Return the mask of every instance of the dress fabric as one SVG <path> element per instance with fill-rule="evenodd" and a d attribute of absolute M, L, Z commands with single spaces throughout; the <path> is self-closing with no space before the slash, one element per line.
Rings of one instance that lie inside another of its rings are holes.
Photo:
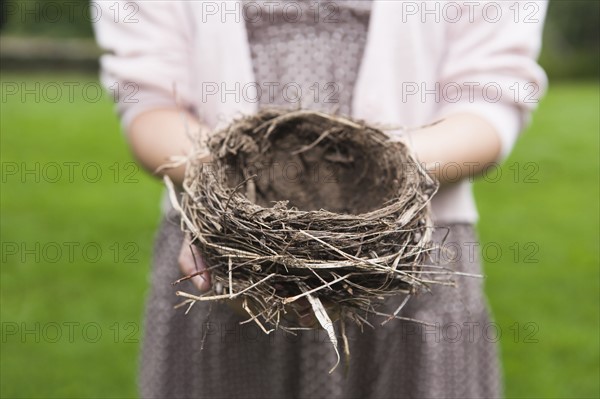
<path fill-rule="evenodd" d="M 500 396 L 501 386 L 495 335 L 488 331 L 491 325 L 481 279 L 470 277 L 456 277 L 456 286 L 434 286 L 430 292 L 411 298 L 399 315 L 430 323 L 426 325 L 394 319 L 382 327 L 374 318 L 375 329 L 347 325 L 351 354 L 350 363 L 346 375 L 343 362 L 332 374 L 328 372 L 337 359 L 324 330 L 301 331 L 296 336 L 277 331 L 266 336 L 255 323 L 239 324 L 246 319 L 236 313 L 223 303 L 196 303 L 186 316 L 185 308 L 173 309 L 181 300 L 175 296 L 175 290 L 196 291 L 188 281 L 174 288 L 171 283 L 181 277 L 177 261 L 183 238 L 177 216 L 172 210 L 165 214 L 156 238 L 150 294 L 147 303 L 139 383 L 140 395 L 145 398 L 467 398 L 490 398 Z M 300 94 L 302 107 L 349 115 L 351 110 L 353 84 L 359 71 L 369 23 L 369 2 L 335 2 L 334 22 L 324 22 L 324 16 L 332 13 L 319 2 L 319 22 L 315 23 L 314 1 L 294 1 L 301 7 L 302 15 L 290 23 L 290 16 L 276 10 L 271 17 L 245 21 L 256 80 L 261 87 L 268 87 L 268 81 L 275 90 L 260 97 L 260 106 L 299 106 L 292 101 Z M 457 271 L 476 274 L 481 272 L 479 258 L 469 250 L 477 240 L 473 225 L 454 224 L 434 231 L 434 241 L 450 250 L 435 257 L 442 264 Z M 392 313 L 404 297 L 389 298 L 381 311 Z M 336 90 L 324 89 L 327 83 Z"/>

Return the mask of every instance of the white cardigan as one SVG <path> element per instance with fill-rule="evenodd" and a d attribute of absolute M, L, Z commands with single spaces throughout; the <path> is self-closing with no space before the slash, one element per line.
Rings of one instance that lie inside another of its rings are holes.
<path fill-rule="evenodd" d="M 365 50 L 353 96 L 353 117 L 375 124 L 398 126 L 420 126 L 456 112 L 470 112 L 485 118 L 496 128 L 502 143 L 501 159 L 507 156 L 546 85 L 546 76 L 535 60 L 540 49 L 546 2 L 428 2 L 374 0 Z M 213 128 L 241 114 L 252 113 L 258 109 L 254 97 L 247 89 L 253 86 L 254 79 L 242 2 L 188 1 L 121 2 L 120 16 L 115 13 L 113 2 L 98 2 L 100 16 L 95 24 L 97 39 L 101 47 L 109 51 L 101 60 L 103 82 L 108 89 L 119 91 L 118 108 L 124 128 L 140 113 L 155 107 L 173 106 L 176 102 L 198 114 L 202 122 Z M 433 200 L 434 219 L 438 223 L 473 223 L 478 219 L 469 181 L 443 187 Z M 217 94 L 208 94 L 208 86 L 220 88 Z M 222 98 L 225 90 L 236 91 Z"/>

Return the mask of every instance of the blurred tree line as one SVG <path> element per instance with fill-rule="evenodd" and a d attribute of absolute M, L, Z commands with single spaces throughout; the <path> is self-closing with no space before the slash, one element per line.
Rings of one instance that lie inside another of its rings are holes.
<path fill-rule="evenodd" d="M 540 56 L 540 62 L 551 78 L 598 78 L 600 71 L 599 55 L 600 51 L 600 0 L 550 0 L 544 33 L 544 40 L 542 52 Z"/>
<path fill-rule="evenodd" d="M 600 0 L 551 0 L 546 21 L 543 50 L 539 60 L 552 78 L 583 78 L 598 77 L 600 45 L 599 35 L 600 19 Z M 37 0 L 0 0 L 2 4 L 0 19 L 3 34 L 12 35 L 53 37 L 58 38 L 81 37 L 93 37 L 91 22 L 95 17 L 94 10 L 89 8 L 89 0 L 61 0 L 57 1 Z"/>
<path fill-rule="evenodd" d="M 58 38 L 81 37 L 93 37 L 93 32 L 91 23 L 96 17 L 89 6 L 90 0 L 0 0 L 2 4 L 1 11 L 2 34 L 53 37 Z"/>

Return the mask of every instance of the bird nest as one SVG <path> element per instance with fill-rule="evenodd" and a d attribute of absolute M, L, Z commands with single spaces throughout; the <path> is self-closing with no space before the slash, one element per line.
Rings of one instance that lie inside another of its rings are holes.
<path fill-rule="evenodd" d="M 385 133 L 362 122 L 312 111 L 267 110 L 237 120 L 208 138 L 208 147 L 213 158 L 211 163 L 203 162 L 200 151 L 188 159 L 181 204 L 174 202 L 182 217 L 182 228 L 190 235 L 193 245 L 197 246 L 212 276 L 212 290 L 202 295 L 177 292 L 189 302 L 225 299 L 240 299 L 250 318 L 268 333 L 277 328 L 291 331 L 298 327 L 287 315 L 294 302 L 306 297 L 319 324 L 326 329 L 333 344 L 337 348 L 337 339 L 327 307 L 335 306 L 343 322 L 368 323 L 371 316 L 383 316 L 385 321 L 398 317 L 399 308 L 392 314 L 382 314 L 377 307 L 387 297 L 403 294 L 413 294 L 436 282 L 431 273 L 440 273 L 439 267 L 427 264 L 428 253 L 432 248 L 429 202 L 438 185 L 422 168 L 404 143 L 391 141 Z"/>

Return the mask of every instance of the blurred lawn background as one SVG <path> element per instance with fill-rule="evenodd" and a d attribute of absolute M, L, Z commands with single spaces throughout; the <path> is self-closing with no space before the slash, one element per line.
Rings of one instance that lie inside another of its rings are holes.
<path fill-rule="evenodd" d="M 91 74 L 48 72 L 1 71 L 2 97 L 0 118 L 2 175 L 0 232 L 2 245 L 0 280 L 0 316 L 2 324 L 0 367 L 0 397 L 5 398 L 52 398 L 134 397 L 142 314 L 154 233 L 159 220 L 161 184 L 133 167 L 108 95 L 93 103 L 82 97 L 82 86 L 97 87 L 97 77 Z M 597 37 L 597 2 L 573 2 L 572 8 L 553 6 L 545 37 L 555 37 L 545 45 L 541 60 L 551 76 L 551 88 L 505 166 L 498 182 L 480 180 L 475 186 L 481 217 L 479 228 L 482 247 L 491 242 L 503 251 L 497 262 L 493 253 L 485 261 L 487 292 L 501 335 L 500 339 L 507 397 L 599 397 L 599 317 L 600 285 L 599 264 L 599 153 L 599 95 L 597 42 L 590 39 L 590 17 Z M 65 96 L 55 102 L 6 94 L 13 85 L 33 87 L 38 83 L 43 87 L 54 84 L 78 87 L 72 99 Z M 53 170 L 46 168 L 47 176 L 36 183 L 34 175 L 13 175 L 11 168 L 39 164 L 41 168 L 56 162 L 64 176 L 53 183 Z M 13 35 L 44 34 L 44 27 L 27 27 L 8 20 L 7 32 Z M 58 30 L 56 36 L 89 35 L 89 26 L 83 24 Z M 15 243 L 40 254 L 13 252 Z M 73 162 L 72 183 L 65 162 Z M 57 246 L 62 250 L 58 261 L 53 263 Z M 80 242 L 69 257 L 68 245 Z M 568 41 L 583 36 L 576 47 Z M 97 259 L 93 248 L 103 251 Z M 102 175 L 95 181 L 98 165 Z"/>

